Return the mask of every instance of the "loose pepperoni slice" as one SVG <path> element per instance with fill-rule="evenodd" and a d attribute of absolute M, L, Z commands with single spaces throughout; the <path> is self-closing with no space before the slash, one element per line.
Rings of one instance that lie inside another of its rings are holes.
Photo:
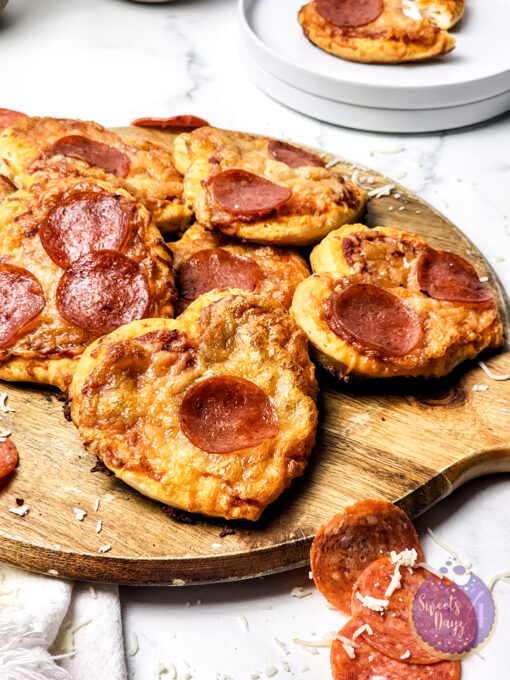
<path fill-rule="evenodd" d="M 209 126 L 209 123 L 205 120 L 199 117 L 192 115 L 178 115 L 167 118 L 158 118 L 150 117 L 140 118 L 132 121 L 131 125 L 145 127 L 154 127 L 164 129 L 179 129 L 192 130 L 200 127 Z"/>
<path fill-rule="evenodd" d="M 395 566 L 389 557 L 384 557 L 367 566 L 356 582 L 352 596 L 352 614 L 371 627 L 374 634 L 365 636 L 368 643 L 383 654 L 397 660 L 406 654 L 406 664 L 434 664 L 440 661 L 439 657 L 430 655 L 419 643 L 410 626 L 410 609 L 416 591 L 428 579 L 440 580 L 421 567 L 414 567 L 411 571 L 406 567 L 400 567 L 401 585 L 390 597 L 385 596 L 395 570 Z M 388 600 L 389 604 L 383 611 L 375 611 L 362 603 L 358 596 L 365 597 L 369 596 L 381 600 Z"/>
<path fill-rule="evenodd" d="M 308 166 L 324 167 L 325 163 L 319 156 L 305 150 L 277 140 L 270 140 L 268 147 L 269 153 L 278 161 L 283 163 L 292 168 L 296 168 Z"/>
<path fill-rule="evenodd" d="M 211 453 L 223 454 L 257 446 L 266 440 L 276 436 L 279 431 L 278 417 L 265 393 L 251 381 L 233 376 L 225 376 L 213 377 L 203 380 L 187 391 L 181 403 L 179 415 L 182 430 L 191 443 L 198 448 Z"/>
<path fill-rule="evenodd" d="M 73 194 L 52 208 L 39 228 L 39 235 L 43 246 L 53 261 L 62 268 L 67 268 L 80 257 L 93 251 L 104 250 L 121 250 L 130 236 L 131 224 L 136 214 L 136 207 L 133 201 L 123 196 L 101 192 L 83 191 Z"/>
<path fill-rule="evenodd" d="M 69 322 L 89 332 L 99 335 L 109 333 L 124 324 L 143 318 L 148 312 L 150 300 L 149 286 L 146 277 L 140 270 L 138 265 L 123 255 L 110 250 L 103 250 L 86 255 L 75 261 L 63 275 L 57 287 L 56 298 L 57 309 L 62 317 Z"/>
<path fill-rule="evenodd" d="M 99 167 L 105 170 L 106 172 L 122 178 L 126 177 L 130 168 L 130 161 L 128 156 L 114 147 L 108 145 L 88 138 L 80 135 L 68 135 L 58 140 L 52 147 L 52 154 L 61 155 L 77 158 L 88 162 L 90 165 Z"/>
<path fill-rule="evenodd" d="M 380 500 L 364 500 L 347 507 L 319 529 L 313 543 L 310 557 L 312 574 L 316 585 L 329 602 L 346 614 L 351 614 L 351 599 L 353 587 L 358 577 L 367 565 L 394 550 L 398 553 L 406 549 L 415 549 L 418 555 L 418 561 L 423 561 L 423 555 L 417 534 L 408 516 L 396 506 L 388 502 Z"/>
<path fill-rule="evenodd" d="M 390 658 L 381 653 L 368 644 L 363 637 L 358 635 L 353 641 L 357 645 L 354 649 L 355 656 L 352 660 L 347 653 L 340 639 L 335 639 L 332 644 L 330 657 L 332 673 L 334 680 L 460 680 L 460 663 L 456 661 L 443 661 L 433 664 L 410 665 Z M 352 640 L 356 632 L 363 624 L 359 619 L 353 618 L 339 631 L 338 636 Z"/>
<path fill-rule="evenodd" d="M 4 108 L 0 108 L 0 132 L 7 128 L 12 126 L 20 117 L 26 117 L 26 114 L 17 111 Z"/>
<path fill-rule="evenodd" d="M 252 258 L 235 254 L 221 248 L 216 248 L 199 251 L 184 262 L 179 271 L 179 279 L 181 294 L 184 299 L 192 301 L 199 296 L 213 289 L 232 288 L 238 288 L 249 291 L 254 291 L 262 275 L 260 268 Z"/>
<path fill-rule="evenodd" d="M 291 197 L 292 193 L 291 189 L 276 184 L 264 178 L 241 169 L 229 169 L 215 176 L 211 183 L 213 197 L 220 205 L 231 213 L 249 215 L 266 214 L 286 203 Z"/>
<path fill-rule="evenodd" d="M 18 335 L 22 334 L 30 322 L 34 320 L 41 312 L 45 305 L 44 293 L 41 285 L 34 275 L 25 269 L 13 265 L 4 264 L 0 266 L 0 347 L 7 347 Z"/>
<path fill-rule="evenodd" d="M 18 453 L 15 445 L 8 439 L 4 441 L 0 441 L 0 480 L 10 474 L 15 468 L 18 462 Z"/>
<path fill-rule="evenodd" d="M 366 25 L 376 20 L 380 15 L 384 8 L 384 4 L 383 0 L 316 0 L 316 4 L 317 10 L 322 17 L 334 25 L 340 27 L 358 27 Z"/>
<path fill-rule="evenodd" d="M 416 312 L 396 296 L 372 284 L 354 284 L 343 290 L 335 289 L 324 305 L 327 322 L 332 331 L 344 340 L 359 345 L 361 350 L 365 349 L 385 357 L 402 357 L 412 352 L 418 344 L 422 335 L 421 323 Z"/>
<path fill-rule="evenodd" d="M 475 269 L 463 258 L 453 253 L 446 251 L 438 251 L 430 249 L 419 257 L 417 264 L 417 277 L 419 288 L 433 298 L 452 302 L 469 303 L 484 303 L 494 299 L 492 292 L 481 283 Z"/>

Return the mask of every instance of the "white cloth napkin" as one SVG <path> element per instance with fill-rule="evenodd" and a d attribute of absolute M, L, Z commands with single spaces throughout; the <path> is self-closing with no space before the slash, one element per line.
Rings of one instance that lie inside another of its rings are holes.
<path fill-rule="evenodd" d="M 6 680 L 127 680 L 124 653 L 122 626 L 118 588 L 110 585 L 90 585 L 85 583 L 68 581 L 29 573 L 0 564 L 0 679 Z"/>

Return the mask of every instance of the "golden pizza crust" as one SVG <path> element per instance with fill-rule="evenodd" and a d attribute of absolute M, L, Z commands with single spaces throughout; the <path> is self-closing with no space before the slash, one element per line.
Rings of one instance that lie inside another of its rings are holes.
<path fill-rule="evenodd" d="M 424 240 L 393 227 L 380 227 L 369 229 L 363 225 L 348 225 L 328 235 L 312 252 L 311 261 L 314 275 L 298 286 L 290 312 L 308 336 L 313 354 L 326 369 L 340 377 L 348 375 L 376 378 L 399 376 L 439 377 L 447 374 L 462 361 L 476 357 L 483 349 L 500 347 L 503 339 L 503 329 L 496 302 L 480 304 L 464 304 L 435 299 L 421 292 L 416 281 L 416 265 L 419 255 L 427 245 Z M 334 290 L 342 290 L 355 283 L 369 283 L 379 286 L 401 299 L 417 314 L 422 326 L 423 334 L 418 346 L 404 357 L 382 357 L 368 350 L 363 352 L 333 332 L 326 319 L 324 305 Z M 342 243 L 345 237 L 349 237 L 349 262 L 346 258 Z"/>
<path fill-rule="evenodd" d="M 310 41 L 327 52 L 346 60 L 369 63 L 398 63 L 427 60 L 444 54 L 452 50 L 456 44 L 454 38 L 426 18 L 416 20 L 404 14 L 405 6 L 401 0 L 384 0 L 384 11 L 373 21 L 361 27 L 339 27 L 330 23 L 318 12 L 315 0 L 313 0 L 300 9 L 298 19 L 305 34 Z"/>
<path fill-rule="evenodd" d="M 432 23 L 442 29 L 447 30 L 451 28 L 460 21 L 464 13 L 466 0 L 416 0 L 416 5 L 421 14 Z"/>
<path fill-rule="evenodd" d="M 175 232 L 187 226 L 191 220 L 192 213 L 182 198 L 182 177 L 175 167 L 169 146 L 152 142 L 149 134 L 140 135 L 135 127 L 130 132 L 125 127 L 121 136 L 95 123 L 69 119 L 22 117 L 0 135 L 0 170 L 19 188 L 28 188 L 33 184 L 49 178 L 85 176 L 108 181 L 129 191 L 151 211 L 158 227 L 164 232 Z M 112 147 L 122 152 L 129 158 L 130 166 L 128 174 L 123 179 L 77 158 L 52 154 L 51 149 L 58 140 L 69 135 L 79 135 Z"/>
<path fill-rule="evenodd" d="M 51 209 L 77 192 L 104 192 L 129 199 L 136 207 L 128 240 L 121 252 L 138 265 L 148 281 L 151 301 L 149 314 L 164 317 L 173 316 L 176 294 L 171 255 L 145 207 L 124 190 L 103 181 L 79 178 L 64 179 L 53 180 L 33 186 L 28 190 L 18 190 L 0 202 L 0 264 L 14 265 L 26 269 L 36 277 L 44 290 L 45 308 L 25 332 L 16 337 L 14 343 L 0 349 L 0 379 L 43 383 L 55 385 L 64 391 L 68 388 L 79 355 L 97 336 L 64 320 L 57 310 L 55 298 L 58 284 L 64 272 L 49 256 L 38 235 L 39 227 Z"/>
<path fill-rule="evenodd" d="M 205 229 L 202 225 L 196 223 L 188 229 L 180 240 L 167 244 L 174 256 L 174 266 L 178 278 L 181 267 L 194 255 L 202 251 L 220 248 L 235 255 L 249 258 L 258 264 L 261 276 L 256 287 L 252 292 L 263 295 L 281 304 L 288 309 L 291 305 L 294 292 L 298 284 L 310 275 L 310 270 L 304 259 L 295 250 L 247 243 L 230 238 L 220 233 Z M 179 308 L 184 309 L 189 303 L 181 296 L 179 302 Z"/>
<path fill-rule="evenodd" d="M 210 127 L 204 127 L 177 137 L 174 144 L 174 158 L 176 166 L 184 175 L 184 196 L 193 207 L 198 221 L 207 228 L 217 230 L 227 235 L 259 243 L 292 246 L 310 245 L 316 243 L 330 231 L 358 218 L 364 210 L 367 198 L 364 190 L 344 178 L 336 168 L 309 166 L 292 168 L 274 158 L 268 151 L 269 139 L 238 132 L 222 130 Z M 228 212 L 214 200 L 209 184 L 216 175 L 228 169 L 241 169 L 262 177 L 278 185 L 290 188 L 293 194 L 290 200 L 264 218 L 253 216 L 242 217 Z"/>
<path fill-rule="evenodd" d="M 148 319 L 123 326 L 90 346 L 80 360 L 70 390 L 72 418 L 89 450 L 96 455 L 120 478 L 144 494 L 162 502 L 191 512 L 234 519 L 258 519 L 265 507 L 277 498 L 293 479 L 303 473 L 314 442 L 317 423 L 315 400 L 317 389 L 313 366 L 308 357 L 306 338 L 282 307 L 264 297 L 239 290 L 206 293 L 192 303 L 176 320 Z M 209 453 L 193 445 L 181 429 L 178 409 L 188 390 L 203 380 L 213 376 L 236 376 L 252 382 L 268 396 L 279 420 L 279 433 L 256 446 L 228 453 Z"/>

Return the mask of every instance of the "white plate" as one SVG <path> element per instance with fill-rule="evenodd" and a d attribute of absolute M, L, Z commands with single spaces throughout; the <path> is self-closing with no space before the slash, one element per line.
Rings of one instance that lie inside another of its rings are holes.
<path fill-rule="evenodd" d="M 453 129 L 481 122 L 501 114 L 510 109 L 510 90 L 503 94 L 480 101 L 457 106 L 432 109 L 394 109 L 367 107 L 345 103 L 317 96 L 294 87 L 268 73 L 253 61 L 249 56 L 245 54 L 245 62 L 253 80 L 265 93 L 286 106 L 312 117 L 337 125 L 371 131 L 394 133 L 417 133 Z"/>
<path fill-rule="evenodd" d="M 510 0 L 468 0 L 465 17 L 453 32 L 457 40 L 457 46 L 453 52 L 441 58 L 423 63 L 392 65 L 377 65 L 349 62 L 330 55 L 306 40 L 296 14 L 306 0 L 239 0 L 240 19 L 243 44 L 253 60 L 267 72 L 293 86 L 312 94 L 343 102 L 365 106 L 398 109 L 418 109 L 441 108 L 487 99 L 501 94 L 510 90 Z"/>

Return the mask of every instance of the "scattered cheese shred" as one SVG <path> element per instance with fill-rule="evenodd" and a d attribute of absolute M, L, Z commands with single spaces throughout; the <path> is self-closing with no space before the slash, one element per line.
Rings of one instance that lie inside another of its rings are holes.
<path fill-rule="evenodd" d="M 100 498 L 97 498 L 94 505 L 94 511 L 98 511 L 100 503 Z"/>
<path fill-rule="evenodd" d="M 364 596 L 357 590 L 356 595 L 357 599 L 361 601 L 362 605 L 372 610 L 377 612 L 381 612 L 389 606 L 389 600 L 385 599 L 378 599 L 371 596 Z"/>
<path fill-rule="evenodd" d="M 312 591 L 308 591 L 301 587 L 294 587 L 291 592 L 291 596 L 295 598 L 301 599 L 308 596 L 312 595 Z"/>
<path fill-rule="evenodd" d="M 266 668 L 265 673 L 267 677 L 272 677 L 276 675 L 278 671 L 277 670 L 274 666 L 268 666 L 270 667 Z"/>
<path fill-rule="evenodd" d="M 132 633 L 131 640 L 131 645 L 127 653 L 129 657 L 133 657 L 138 653 L 139 649 L 139 644 L 138 637 L 136 633 Z"/>
<path fill-rule="evenodd" d="M 239 615 L 235 617 L 237 618 L 237 619 L 240 623 L 246 632 L 249 632 L 249 625 L 246 616 L 242 615 Z"/>
<path fill-rule="evenodd" d="M 354 648 L 358 646 L 351 640 L 343 636 L 339 635 L 338 634 L 337 638 L 341 643 L 343 648 L 350 659 L 354 659 L 356 655 Z"/>
<path fill-rule="evenodd" d="M 483 283 L 487 282 L 489 281 L 489 277 L 487 276 L 483 276 L 479 278 L 479 281 Z"/>
<path fill-rule="evenodd" d="M 98 520 L 96 526 L 96 532 L 99 533 L 101 532 L 102 528 L 103 521 L 102 520 Z"/>
<path fill-rule="evenodd" d="M 0 433 L 0 440 L 1 442 L 5 442 L 7 437 L 11 436 L 12 432 L 11 430 L 5 430 L 1 432 Z"/>
<path fill-rule="evenodd" d="M 392 191 L 396 188 L 394 184 L 388 184 L 374 189 L 368 192 L 368 198 L 381 198 L 386 196 L 390 196 Z"/>
<path fill-rule="evenodd" d="M 29 506 L 25 505 L 24 505 L 20 507 L 13 507 L 8 509 L 9 511 L 10 512 L 21 517 L 25 516 L 29 511 L 30 510 Z"/>
<path fill-rule="evenodd" d="M 471 572 L 472 563 L 464 563 L 456 552 L 451 548 L 440 540 L 430 528 L 428 528 L 427 531 L 429 535 L 436 544 L 451 555 L 452 557 L 456 558 L 459 564 L 465 568 L 467 573 Z"/>
<path fill-rule="evenodd" d="M 5 403 L 8 397 L 7 393 L 4 392 L 0 394 L 0 409 L 3 413 L 14 412 L 16 411 Z"/>
<path fill-rule="evenodd" d="M 445 578 L 445 575 L 431 565 L 425 562 L 421 562 L 417 564 L 417 566 L 422 568 L 436 576 L 441 579 Z"/>
<path fill-rule="evenodd" d="M 366 632 L 370 635 L 373 635 L 373 631 L 369 624 L 365 624 L 361 626 L 353 633 L 352 639 L 354 640 L 360 635 L 364 632 Z"/>
<path fill-rule="evenodd" d="M 474 385 L 473 387 L 473 391 L 478 392 L 483 392 L 488 390 L 489 389 L 487 385 Z"/>
<path fill-rule="evenodd" d="M 282 641 L 277 638 L 274 638 L 274 641 L 280 648 L 284 653 L 285 655 L 289 655 L 290 653 L 287 647 Z"/>
<path fill-rule="evenodd" d="M 489 378 L 495 381 L 505 381 L 510 379 L 510 374 L 499 375 L 495 375 L 482 360 L 478 364 L 486 374 Z"/>
<path fill-rule="evenodd" d="M 84 510 L 79 508 L 73 508 L 73 511 L 77 520 L 82 522 L 87 514 L 88 513 Z"/>
<path fill-rule="evenodd" d="M 95 589 L 93 586 L 89 586 L 89 590 L 90 594 L 93 599 L 97 599 L 97 594 Z"/>
<path fill-rule="evenodd" d="M 370 151 L 370 156 L 373 156 L 377 154 L 382 154 L 389 155 L 396 154 L 400 153 L 404 151 L 404 147 L 401 146 L 399 147 L 384 149 L 374 149 Z"/>
<path fill-rule="evenodd" d="M 404 660 L 410 657 L 410 650 L 406 650 L 406 652 L 400 656 L 400 659 Z"/>
<path fill-rule="evenodd" d="M 101 553 L 105 553 L 111 550 L 111 545 L 107 544 L 109 545 L 100 546 L 99 548 L 99 552 Z"/>

